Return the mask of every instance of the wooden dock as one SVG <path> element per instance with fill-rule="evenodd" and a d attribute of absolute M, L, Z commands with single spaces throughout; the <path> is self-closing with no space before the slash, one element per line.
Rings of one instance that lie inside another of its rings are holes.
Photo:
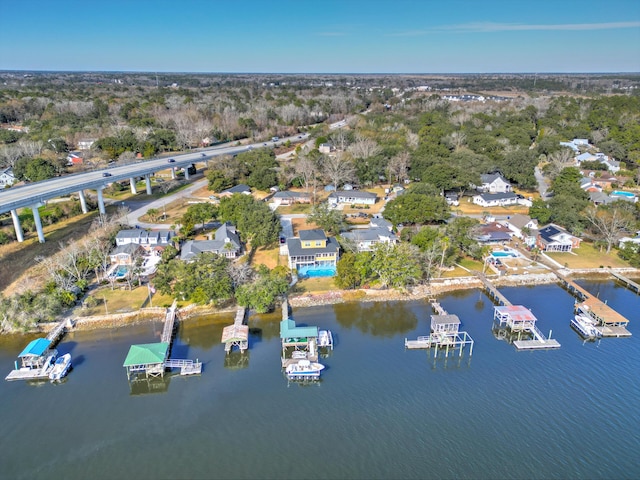
<path fill-rule="evenodd" d="M 248 339 L 249 329 L 248 325 L 245 325 L 246 313 L 246 308 L 241 306 L 237 308 L 234 324 L 226 327 L 224 327 L 222 334 L 221 341 L 225 346 L 224 348 L 226 353 L 229 354 L 234 346 L 237 346 L 243 354 L 248 348 Z"/>
<path fill-rule="evenodd" d="M 42 368 L 25 368 L 15 369 L 10 372 L 4 379 L 8 381 L 21 380 L 49 380 L 49 374 L 54 365 L 49 365 Z"/>
<path fill-rule="evenodd" d="M 628 337 L 632 335 L 626 328 L 628 324 L 629 320 L 609 306 L 604 302 L 590 293 L 570 279 L 557 272 L 555 272 L 562 285 L 580 301 L 575 305 L 575 309 L 591 317 L 596 323 L 596 328 L 602 333 L 603 337 Z"/>
<path fill-rule="evenodd" d="M 498 290 L 487 278 L 483 273 L 475 272 L 476 276 L 480 279 L 483 285 L 492 299 L 500 305 L 507 306 L 512 306 L 511 302 L 501 293 Z"/>
<path fill-rule="evenodd" d="M 620 274 L 613 271 L 614 270 L 608 270 L 611 275 L 622 283 L 629 289 L 633 291 L 638 294 L 640 294 L 640 284 L 639 284 Z"/>
<path fill-rule="evenodd" d="M 164 326 L 161 338 L 161 342 L 167 343 L 171 345 L 173 337 L 177 312 L 177 300 L 174 299 L 171 307 L 167 310 L 165 318 Z"/>

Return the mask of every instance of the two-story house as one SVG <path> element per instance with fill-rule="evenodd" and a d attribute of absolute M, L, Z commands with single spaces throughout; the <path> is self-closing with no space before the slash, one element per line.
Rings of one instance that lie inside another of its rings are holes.
<path fill-rule="evenodd" d="M 538 230 L 536 245 L 541 251 L 548 252 L 570 252 L 575 248 L 579 248 L 581 241 L 581 239 L 572 235 L 562 228 L 554 224 L 550 224 Z"/>
<path fill-rule="evenodd" d="M 538 224 L 536 219 L 532 219 L 530 216 L 522 214 L 514 214 L 502 223 L 507 226 L 512 233 L 512 235 L 522 240 L 527 245 L 531 246 L 535 244 L 537 235 Z"/>
<path fill-rule="evenodd" d="M 155 251 L 160 251 L 172 243 L 172 239 L 176 234 L 170 230 L 154 230 L 132 229 L 118 231 L 115 241 L 117 246 L 122 246 L 130 244 L 140 245 L 146 252 Z"/>
<path fill-rule="evenodd" d="M 243 251 L 242 244 L 234 226 L 226 222 L 216 230 L 213 239 L 209 240 L 194 240 L 188 241 L 182 246 L 180 259 L 184 261 L 193 261 L 200 253 L 209 252 L 224 256 L 230 259 L 234 259 L 240 257 Z"/>
<path fill-rule="evenodd" d="M 5 188 L 12 185 L 16 180 L 11 166 L 0 171 L 0 189 Z"/>
<path fill-rule="evenodd" d="M 479 190 L 484 192 L 493 193 L 506 193 L 512 191 L 512 187 L 510 183 L 503 177 L 501 173 L 494 173 L 490 174 L 484 174 L 480 175 L 482 183 L 478 189 Z"/>
<path fill-rule="evenodd" d="M 367 228 L 359 228 L 343 233 L 342 237 L 353 243 L 359 252 L 366 251 L 372 251 L 375 245 L 379 243 L 398 243 L 398 237 L 392 232 L 393 228 L 392 224 L 383 218 L 372 218 Z"/>
<path fill-rule="evenodd" d="M 330 267 L 335 268 L 339 257 L 339 245 L 336 239 L 332 237 L 327 237 L 324 231 L 320 229 L 311 229 L 309 230 L 300 230 L 298 238 L 288 238 L 286 242 L 289 268 L 293 270 L 305 267 Z"/>

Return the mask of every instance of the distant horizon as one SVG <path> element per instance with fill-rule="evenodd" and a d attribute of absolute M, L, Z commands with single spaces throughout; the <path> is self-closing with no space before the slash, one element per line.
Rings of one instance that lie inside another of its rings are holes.
<path fill-rule="evenodd" d="M 112 0 L 108 2 L 79 2 L 75 0 L 31 0 L 23 2 L 4 2 L 0 22 L 4 41 L 0 43 L 0 69 L 20 71 L 240 73 L 342 74 L 409 74 L 420 71 L 426 74 L 559 73 L 586 72 L 599 73 L 640 72 L 640 3 L 636 0 L 539 0 L 533 3 L 508 0 L 484 0 L 481 4 L 468 0 L 451 0 L 447 2 L 404 0 L 324 0 L 320 5 L 294 0 L 245 0 L 240 7 L 232 2 L 187 0 L 180 2 L 169 0 Z"/>
<path fill-rule="evenodd" d="M 162 71 L 128 70 L 46 70 L 24 69 L 17 70 L 11 69 L 0 69 L 0 74 L 5 73 L 66 73 L 87 74 L 91 73 L 114 74 L 149 74 L 153 75 L 168 74 L 199 75 L 282 75 L 286 76 L 293 75 L 352 75 L 356 76 L 363 75 L 393 75 L 397 76 L 404 75 L 415 75 L 419 76 L 430 75 L 440 76 L 443 75 L 460 75 L 464 76 L 479 75 L 521 75 L 525 76 L 546 75 L 640 75 L 640 71 L 583 71 L 561 72 L 546 71 L 530 72 L 511 72 L 507 71 L 501 72 L 391 72 L 289 72 L 266 71 L 264 72 L 240 71 L 219 72 L 213 71 Z"/>

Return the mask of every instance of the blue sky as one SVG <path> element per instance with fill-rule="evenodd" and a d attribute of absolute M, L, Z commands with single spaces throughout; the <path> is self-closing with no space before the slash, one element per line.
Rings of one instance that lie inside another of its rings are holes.
<path fill-rule="evenodd" d="M 376 73 L 585 72 L 640 72 L 640 0 L 508 0 L 463 1 L 459 0 L 341 0 L 298 1 L 256 0 L 74 0 L 0 0 L 0 69 L 189 72 Z"/>

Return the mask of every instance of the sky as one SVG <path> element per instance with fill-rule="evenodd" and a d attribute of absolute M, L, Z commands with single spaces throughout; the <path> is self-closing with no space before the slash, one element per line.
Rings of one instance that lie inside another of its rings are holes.
<path fill-rule="evenodd" d="M 504 73 L 640 72 L 640 0 L 634 0 L 390 0 L 281 0 L 0 0 L 0 70 L 289 73 Z"/>

